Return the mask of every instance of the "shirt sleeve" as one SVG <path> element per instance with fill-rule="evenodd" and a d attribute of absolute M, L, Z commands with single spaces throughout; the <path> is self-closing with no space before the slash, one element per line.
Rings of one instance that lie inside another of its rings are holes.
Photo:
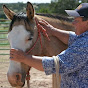
<path fill-rule="evenodd" d="M 54 61 L 52 57 L 43 57 L 42 63 L 43 65 L 44 70 L 46 74 L 47 75 L 48 75 L 52 74 L 56 72 L 55 69 Z"/>
<path fill-rule="evenodd" d="M 76 32 L 71 32 L 70 30 L 69 34 L 69 38 L 68 45 L 69 46 L 76 40 L 77 36 L 75 33 Z"/>
<path fill-rule="evenodd" d="M 85 66 L 85 64 L 88 60 L 88 45 L 86 41 L 81 42 L 81 40 L 77 41 L 79 42 L 76 42 L 69 47 L 64 51 L 57 55 L 59 60 L 59 72 L 62 74 L 70 73 L 75 71 L 83 66 Z M 49 59 L 46 57 L 44 57 L 43 60 L 43 65 L 45 72 L 47 75 L 52 74 L 56 72 L 55 70 L 55 66 L 54 62 L 53 57 L 49 58 Z"/>
<path fill-rule="evenodd" d="M 85 66 L 85 64 L 88 60 L 88 55 L 87 57 L 88 53 L 88 47 L 84 46 L 74 46 L 70 47 L 58 55 L 59 58 L 61 59 L 59 63 L 60 63 L 60 70 L 59 68 L 60 73 L 70 73 L 75 71 L 79 69 L 83 66 Z"/>

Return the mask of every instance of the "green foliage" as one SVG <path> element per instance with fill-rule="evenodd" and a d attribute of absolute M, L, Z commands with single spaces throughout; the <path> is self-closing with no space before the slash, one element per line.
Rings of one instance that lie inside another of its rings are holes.
<path fill-rule="evenodd" d="M 8 8 L 12 10 L 16 13 L 18 13 L 22 12 L 26 13 L 26 5 L 28 4 L 25 4 L 21 2 L 22 3 L 12 3 L 6 4 L 8 3 L 5 4 Z M 49 7 L 49 3 L 43 3 L 39 4 L 35 3 L 33 5 L 35 9 L 35 12 L 38 13 L 51 13 Z M 0 4 L 0 18 L 6 18 L 3 12 L 2 6 L 4 5 L 2 4 Z"/>
<path fill-rule="evenodd" d="M 51 2 L 50 8 L 51 6 L 52 10 L 53 13 L 62 14 L 66 14 L 65 11 L 67 9 L 71 10 L 76 8 L 78 6 L 79 2 L 75 0 L 63 0 L 65 1 L 61 0 L 58 0 L 58 2 Z"/>
<path fill-rule="evenodd" d="M 79 0 L 58 0 L 58 2 L 44 3 L 39 3 L 41 4 L 35 3 L 34 4 L 32 3 L 35 9 L 35 13 L 47 13 L 51 14 L 51 13 L 55 14 L 59 14 L 66 15 L 65 9 L 66 10 L 67 9 L 71 10 L 76 8 L 80 3 L 79 4 Z M 7 4 L 7 2 L 5 5 L 12 10 L 17 13 L 24 12 L 26 13 L 26 4 L 25 4 L 21 2 L 19 3 L 11 3 Z M 0 18 L 6 18 L 3 12 L 2 5 L 4 4 L 0 4 Z M 81 0 L 81 3 L 86 2 L 88 2 L 88 0 Z"/>
<path fill-rule="evenodd" d="M 26 4 L 22 3 L 4 3 L 7 7 L 17 13 L 24 12 L 25 12 L 26 8 L 25 10 L 26 7 Z M 4 14 L 3 9 L 2 10 L 3 3 L 0 3 L 0 18 L 6 18 Z"/>
<path fill-rule="evenodd" d="M 49 5 L 51 4 L 47 3 L 45 4 L 43 3 L 41 4 L 37 4 L 37 8 L 35 8 L 36 13 L 51 13 L 51 11 Z"/>
<path fill-rule="evenodd" d="M 88 0 L 81 0 L 83 4 L 84 3 L 88 3 Z"/>
<path fill-rule="evenodd" d="M 49 8 L 42 8 L 38 11 L 36 12 L 38 13 L 50 13 L 50 12 Z"/>

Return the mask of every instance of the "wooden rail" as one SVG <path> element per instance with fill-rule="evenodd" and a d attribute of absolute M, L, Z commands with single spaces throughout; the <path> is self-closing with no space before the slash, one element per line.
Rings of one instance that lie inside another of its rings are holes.
<path fill-rule="evenodd" d="M 9 55 L 9 53 L 5 52 L 9 50 L 10 50 L 9 45 L 9 43 L 7 37 L 8 30 L 10 21 L 7 19 L 0 19 L 0 55 Z"/>

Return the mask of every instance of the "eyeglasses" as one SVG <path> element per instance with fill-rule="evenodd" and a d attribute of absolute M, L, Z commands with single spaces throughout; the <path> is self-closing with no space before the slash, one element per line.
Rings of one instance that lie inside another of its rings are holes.
<path fill-rule="evenodd" d="M 75 24 L 79 22 L 79 20 L 73 20 L 72 23 L 76 23 Z"/>
<path fill-rule="evenodd" d="M 73 20 L 72 23 L 75 24 L 80 23 L 80 21 L 78 20 Z"/>

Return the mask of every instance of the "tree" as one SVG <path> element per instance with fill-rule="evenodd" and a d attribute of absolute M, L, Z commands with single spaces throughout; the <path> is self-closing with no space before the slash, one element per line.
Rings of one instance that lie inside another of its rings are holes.
<path fill-rule="evenodd" d="M 88 3 L 88 0 L 81 0 L 82 3 Z"/>
<path fill-rule="evenodd" d="M 68 9 L 70 10 L 71 8 L 71 10 L 76 8 L 79 4 L 79 2 L 75 0 L 63 0 L 65 1 L 61 0 L 58 0 L 58 2 L 51 2 L 50 8 L 51 6 L 53 14 L 54 13 L 61 14 L 65 15 L 64 14 L 66 15 L 65 10 Z M 53 8 L 52 9 L 52 7 L 53 7 Z"/>

